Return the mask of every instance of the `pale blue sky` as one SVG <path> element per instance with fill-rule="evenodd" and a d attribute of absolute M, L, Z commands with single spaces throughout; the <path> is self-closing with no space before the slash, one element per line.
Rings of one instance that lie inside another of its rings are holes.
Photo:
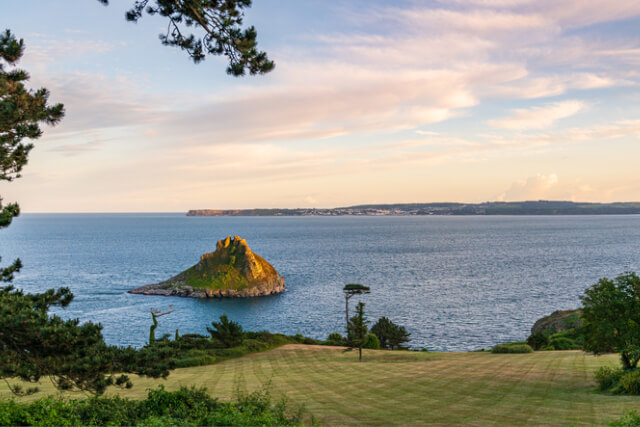
<path fill-rule="evenodd" d="M 245 19 L 257 27 L 259 44 L 277 62 L 275 71 L 265 76 L 234 78 L 225 74 L 226 60 L 211 57 L 195 66 L 184 52 L 160 45 L 157 36 L 167 26 L 163 18 L 146 16 L 137 24 L 125 22 L 124 13 L 133 0 L 113 0 L 108 8 L 93 0 L 63 1 L 25 0 L 0 2 L 0 28 L 9 28 L 28 45 L 20 66 L 31 72 L 33 85 L 49 87 L 52 101 L 65 103 L 68 112 L 63 122 L 38 141 L 22 180 L 0 186 L 5 201 L 19 200 L 25 211 L 181 211 L 193 208 L 326 207 L 364 203 L 544 199 L 591 201 L 640 200 L 640 144 L 640 2 L 634 1 L 469 0 L 384 2 L 380 1 L 256 1 Z"/>

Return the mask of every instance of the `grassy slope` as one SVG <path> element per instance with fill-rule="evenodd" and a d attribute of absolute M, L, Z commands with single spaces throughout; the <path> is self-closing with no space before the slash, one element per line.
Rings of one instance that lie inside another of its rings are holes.
<path fill-rule="evenodd" d="M 596 358 L 579 351 L 539 352 L 528 354 L 454 353 L 418 353 L 365 350 L 363 363 L 357 362 L 357 352 L 344 353 L 340 348 L 289 345 L 269 352 L 255 354 L 209 366 L 182 369 L 174 371 L 166 382 L 167 389 L 174 389 L 181 385 L 205 385 L 215 397 L 231 398 L 237 386 L 251 392 L 270 380 L 273 395 L 286 394 L 292 404 L 304 403 L 311 414 L 324 424 L 380 425 L 403 424 L 450 424 L 507 425 L 537 424 L 567 425 L 604 424 L 621 416 L 624 409 L 640 408 L 640 397 L 610 396 L 594 392 L 593 371 L 597 366 L 618 364 L 616 355 L 609 355 Z M 161 383 L 155 380 L 136 379 L 134 388 L 120 393 L 133 398 L 144 397 L 146 388 Z M 5 385 L 0 388 L 0 398 L 9 397 Z M 43 392 L 51 391 L 49 384 L 42 384 Z"/>

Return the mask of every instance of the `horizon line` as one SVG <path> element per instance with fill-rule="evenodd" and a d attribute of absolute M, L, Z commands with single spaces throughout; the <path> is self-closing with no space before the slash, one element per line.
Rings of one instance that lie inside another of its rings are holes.
<path fill-rule="evenodd" d="M 453 203 L 460 204 L 475 205 L 487 203 L 516 203 L 539 202 L 561 202 L 579 204 L 611 204 L 640 203 L 639 201 L 590 202 L 586 201 L 554 200 L 541 199 L 537 200 L 496 201 L 470 202 L 451 201 L 429 202 L 405 202 L 383 203 L 364 203 L 346 206 L 328 207 L 264 207 L 242 208 L 194 208 L 178 211 L 24 211 L 20 214 L 171 214 L 186 213 L 190 211 L 206 210 L 221 211 L 265 210 L 272 209 L 287 209 L 291 210 L 300 209 L 345 209 L 354 207 L 375 205 L 380 206 L 424 204 L 448 204 Z"/>

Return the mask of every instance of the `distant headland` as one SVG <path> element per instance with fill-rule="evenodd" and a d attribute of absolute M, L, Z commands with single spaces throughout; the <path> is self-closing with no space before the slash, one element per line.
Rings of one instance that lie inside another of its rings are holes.
<path fill-rule="evenodd" d="M 200 261 L 192 267 L 165 281 L 140 287 L 128 292 L 135 294 L 190 297 L 195 298 L 222 298 L 226 297 L 237 298 L 260 296 L 276 294 L 285 291 L 284 277 L 280 276 L 273 266 L 251 250 L 245 240 L 237 236 L 229 236 L 224 239 L 218 241 L 214 252 L 202 255 Z"/>
<path fill-rule="evenodd" d="M 640 202 L 596 203 L 586 203 L 566 201 L 541 201 L 504 202 L 462 203 L 417 203 L 395 204 L 374 204 L 335 208 L 257 209 L 217 210 L 209 209 L 189 210 L 186 216 L 351 216 L 390 216 L 433 215 L 605 215 L 628 214 L 640 214 Z"/>

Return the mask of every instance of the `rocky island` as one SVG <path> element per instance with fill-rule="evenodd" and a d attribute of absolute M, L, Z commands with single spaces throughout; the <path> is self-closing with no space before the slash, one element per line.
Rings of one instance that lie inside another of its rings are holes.
<path fill-rule="evenodd" d="M 284 291 L 285 287 L 284 278 L 278 274 L 274 267 L 250 249 L 245 240 L 237 236 L 229 236 L 222 240 L 218 241 L 214 252 L 204 254 L 196 265 L 165 281 L 140 287 L 128 292 L 136 294 L 189 297 L 198 298 L 250 297 L 276 294 Z"/>

